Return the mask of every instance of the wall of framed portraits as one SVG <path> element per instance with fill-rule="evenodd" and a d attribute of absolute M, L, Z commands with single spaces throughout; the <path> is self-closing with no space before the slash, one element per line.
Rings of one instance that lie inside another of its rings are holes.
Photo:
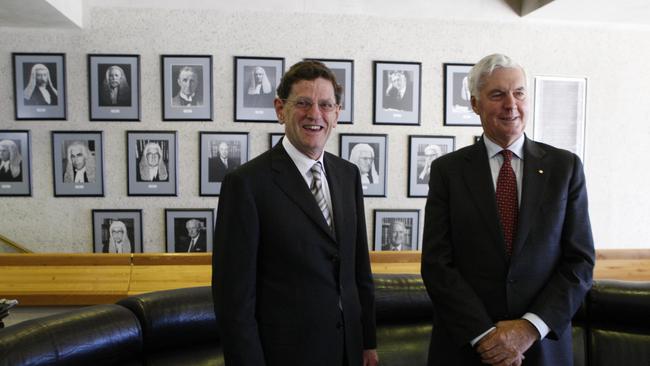
<path fill-rule="evenodd" d="M 584 151 L 592 224 L 598 248 L 646 248 L 650 246 L 650 173 L 647 169 L 650 105 L 647 101 L 650 74 L 643 72 L 650 57 L 649 29 L 643 28 L 522 22 L 490 22 L 320 14 L 316 16 L 253 12 L 92 8 L 87 28 L 74 30 L 1 28 L 0 45 L 0 137 L 19 143 L 28 162 L 20 184 L 12 182 L 0 198 L 0 233 L 37 252 L 102 252 L 119 235 L 129 237 L 131 251 L 162 252 L 199 246 L 209 251 L 212 242 L 198 244 L 189 239 L 191 231 L 209 232 L 219 197 L 219 175 L 265 152 L 283 131 L 267 102 L 284 69 L 303 58 L 327 59 L 345 84 L 344 113 L 327 146 L 327 150 L 363 165 L 367 227 L 370 249 L 388 250 L 391 238 L 400 236 L 410 250 L 421 248 L 428 163 L 438 156 L 474 143 L 481 130 L 463 91 L 463 74 L 471 64 L 489 53 L 502 52 L 512 56 L 527 68 L 532 99 L 534 76 L 566 76 L 587 78 L 586 129 Z M 50 80 L 26 94 L 31 80 L 47 74 Z M 75 161 L 85 158 L 96 162 L 83 173 L 75 168 Z M 531 104 L 527 132 L 532 138 L 535 123 Z M 49 89 L 44 97 L 33 90 Z M 156 169 L 140 167 L 143 160 Z"/>

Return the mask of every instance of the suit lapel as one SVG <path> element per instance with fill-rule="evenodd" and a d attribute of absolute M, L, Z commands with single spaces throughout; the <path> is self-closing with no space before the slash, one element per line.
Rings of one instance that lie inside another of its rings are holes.
<path fill-rule="evenodd" d="M 345 219 L 344 215 L 345 211 L 343 208 L 344 204 L 343 196 L 342 177 L 342 172 L 335 167 L 337 167 L 327 153 L 326 153 L 324 158 L 326 177 L 328 184 L 332 203 L 333 221 L 336 234 L 332 239 L 342 238 L 342 234 L 345 223 Z"/>
<path fill-rule="evenodd" d="M 320 228 L 324 231 L 334 240 L 334 235 L 331 231 L 311 192 L 307 186 L 301 174 L 281 144 L 277 144 L 271 151 L 271 164 L 274 182 L 286 195 L 291 200 Z"/>
<path fill-rule="evenodd" d="M 522 185 L 522 201 L 520 205 L 517 234 L 513 244 L 513 256 L 520 252 L 525 242 L 535 218 L 536 213 L 539 212 L 539 206 L 541 202 L 549 173 L 545 167 L 543 160 L 545 153 L 535 142 L 526 138 L 524 144 L 524 167 Z"/>

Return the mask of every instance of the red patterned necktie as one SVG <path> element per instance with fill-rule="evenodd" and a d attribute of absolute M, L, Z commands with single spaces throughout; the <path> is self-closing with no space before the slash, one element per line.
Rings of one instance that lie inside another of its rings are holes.
<path fill-rule="evenodd" d="M 499 216 L 503 231 L 506 247 L 506 252 L 509 257 L 512 253 L 513 241 L 516 235 L 518 216 L 518 199 L 516 177 L 511 165 L 512 152 L 508 150 L 503 150 L 500 152 L 504 160 L 498 175 L 496 193 L 496 198 Z"/>

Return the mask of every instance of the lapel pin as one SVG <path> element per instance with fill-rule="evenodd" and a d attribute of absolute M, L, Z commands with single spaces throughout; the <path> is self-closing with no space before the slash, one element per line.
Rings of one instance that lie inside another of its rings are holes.
<path fill-rule="evenodd" d="M 540 174 L 543 174 L 544 172 L 544 171 L 540 169 L 539 171 L 538 169 L 538 173 Z"/>

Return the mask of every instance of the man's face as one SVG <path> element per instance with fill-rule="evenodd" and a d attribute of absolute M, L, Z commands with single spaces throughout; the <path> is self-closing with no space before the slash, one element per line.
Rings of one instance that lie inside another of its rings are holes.
<path fill-rule="evenodd" d="M 0 161 L 6 161 L 10 160 L 10 152 L 8 147 L 0 145 Z"/>
<path fill-rule="evenodd" d="M 154 150 L 148 150 L 146 154 L 146 161 L 149 166 L 153 167 L 158 166 L 160 158 L 160 156 L 158 152 Z"/>
<path fill-rule="evenodd" d="M 122 78 L 122 74 L 120 70 L 116 68 L 111 68 L 109 72 L 109 84 L 111 88 L 116 88 L 118 87 L 120 83 L 120 79 Z"/>
<path fill-rule="evenodd" d="M 359 152 L 359 156 L 358 167 L 359 169 L 361 174 L 366 174 L 370 172 L 371 171 L 371 167 L 374 159 L 373 154 L 371 151 L 364 151 L 366 150 Z"/>
<path fill-rule="evenodd" d="M 72 163 L 73 167 L 78 170 L 84 168 L 86 164 L 86 158 L 84 154 L 83 148 L 80 146 L 71 146 L 70 149 L 70 156 Z"/>
<path fill-rule="evenodd" d="M 263 77 L 264 77 L 264 73 L 263 69 L 259 68 L 256 68 L 255 71 L 254 76 L 255 74 L 255 80 L 257 84 L 262 83 Z"/>
<path fill-rule="evenodd" d="M 119 243 L 121 243 L 123 239 L 124 235 L 124 232 L 122 228 L 113 228 L 111 231 L 112 239 L 113 237 L 114 242 Z"/>
<path fill-rule="evenodd" d="M 285 124 L 285 135 L 294 146 L 304 154 L 315 160 L 319 158 L 331 133 L 332 129 L 336 127 L 340 111 L 340 106 L 329 112 L 322 112 L 318 107 L 318 102 L 336 102 L 333 84 L 324 78 L 318 78 L 314 80 L 302 80 L 293 84 L 287 102 L 276 98 L 275 103 L 276 113 L 281 124 Z M 297 109 L 292 102 L 299 98 L 310 99 L 313 103 L 309 109 Z"/>
<path fill-rule="evenodd" d="M 400 90 L 404 88 L 406 84 L 406 80 L 404 74 L 400 72 L 396 72 L 392 74 L 393 85 Z"/>
<path fill-rule="evenodd" d="M 188 223 L 186 226 L 187 232 L 188 230 L 188 235 L 192 238 L 194 238 L 198 236 L 199 234 L 199 225 L 195 222 L 188 222 Z"/>
<path fill-rule="evenodd" d="M 497 68 L 489 75 L 484 77 L 484 84 L 479 93 L 479 99 L 472 97 L 472 108 L 480 117 L 484 133 L 494 142 L 505 148 L 511 144 L 522 135 L 526 124 L 526 115 L 528 107 L 527 100 L 526 80 L 521 69 L 517 68 Z"/>
<path fill-rule="evenodd" d="M 194 94 L 197 87 L 197 80 L 196 76 L 194 72 L 185 70 L 180 73 L 177 81 L 181 89 L 182 93 L 188 96 Z"/>
<path fill-rule="evenodd" d="M 36 85 L 40 87 L 41 86 L 46 86 L 48 81 L 48 73 L 47 69 L 41 68 L 40 68 L 36 70 L 35 77 Z"/>
<path fill-rule="evenodd" d="M 219 154 L 222 159 L 227 159 L 229 154 L 229 149 L 227 144 L 225 143 L 221 143 L 219 146 Z"/>
<path fill-rule="evenodd" d="M 404 245 L 405 243 L 406 235 L 406 231 L 405 229 L 402 225 L 396 224 L 392 225 L 391 226 L 391 231 L 390 236 L 391 244 L 395 246 L 400 245 Z"/>

